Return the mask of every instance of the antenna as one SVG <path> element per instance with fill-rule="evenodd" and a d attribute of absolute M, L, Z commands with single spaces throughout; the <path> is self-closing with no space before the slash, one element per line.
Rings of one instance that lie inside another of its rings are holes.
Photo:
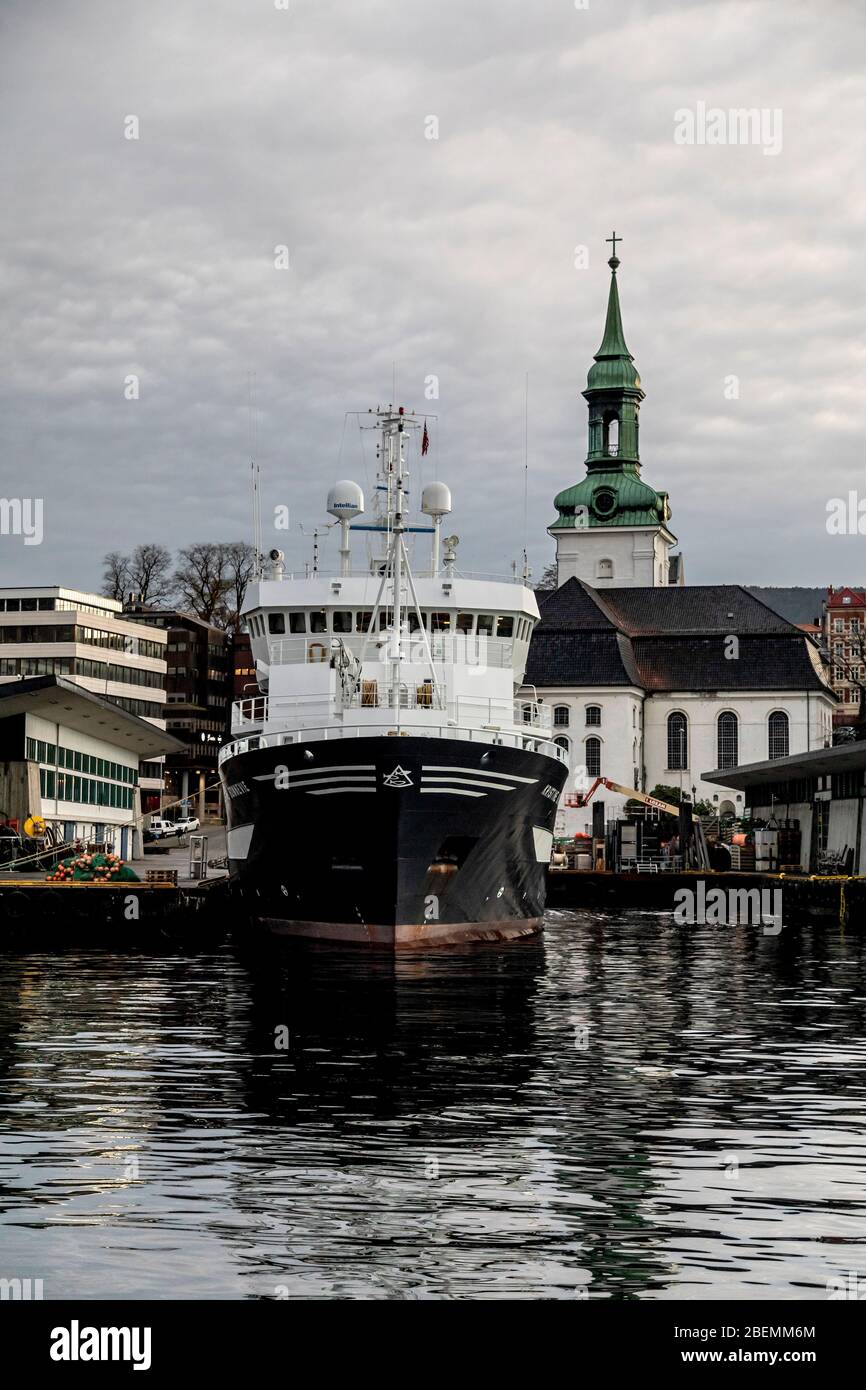
<path fill-rule="evenodd" d="M 262 539 L 261 506 L 260 467 L 256 460 L 257 448 L 257 421 L 255 412 L 253 386 L 254 376 L 253 372 L 248 372 L 249 443 L 251 475 L 252 509 L 254 559 L 254 577 L 260 577 L 262 570 Z"/>
<path fill-rule="evenodd" d="M 523 555 L 523 568 L 522 577 L 525 585 L 528 581 L 530 574 L 527 551 L 528 539 L 528 430 L 529 408 L 529 375 L 528 370 L 525 375 L 524 443 L 524 532 Z"/>

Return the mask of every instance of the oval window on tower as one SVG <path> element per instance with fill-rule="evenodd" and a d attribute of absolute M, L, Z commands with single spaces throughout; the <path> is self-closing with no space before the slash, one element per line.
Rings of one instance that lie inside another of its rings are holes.
<path fill-rule="evenodd" d="M 593 496 L 593 505 L 595 510 L 598 515 L 605 516 L 610 515 L 614 510 L 616 506 L 616 496 L 610 489 L 602 488 Z"/>

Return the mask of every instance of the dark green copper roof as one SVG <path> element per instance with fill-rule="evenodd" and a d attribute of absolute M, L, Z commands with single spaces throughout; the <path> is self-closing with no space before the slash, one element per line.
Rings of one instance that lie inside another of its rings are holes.
<path fill-rule="evenodd" d="M 580 524 L 595 527 L 658 525 L 669 520 L 670 510 L 667 493 L 659 493 L 639 477 L 636 470 L 617 469 L 608 471 L 595 471 L 579 483 L 560 492 L 553 501 L 559 515 L 550 529 L 575 529 L 577 507 L 585 507 L 588 511 L 580 516 Z M 598 505 L 606 501 L 606 493 L 614 497 L 614 507 Z"/>
<path fill-rule="evenodd" d="M 624 338 L 616 275 L 620 260 L 613 255 L 608 263 L 612 271 L 603 340 L 587 376 L 587 390 L 640 388 L 640 378 Z"/>

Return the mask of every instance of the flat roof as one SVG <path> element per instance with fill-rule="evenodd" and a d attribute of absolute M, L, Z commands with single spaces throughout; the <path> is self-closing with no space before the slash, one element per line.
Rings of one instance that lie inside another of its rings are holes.
<path fill-rule="evenodd" d="M 123 606 L 121 602 L 103 595 L 56 585 L 43 585 L 39 586 L 0 586 L 0 598 L 15 597 L 57 597 L 101 607 L 111 612 L 120 612 Z"/>
<path fill-rule="evenodd" d="M 735 789 L 807 777 L 816 777 L 866 769 L 866 739 L 858 742 L 848 743 L 727 769 L 718 769 L 702 774 L 702 780 L 718 785 Z"/>
<path fill-rule="evenodd" d="M 165 731 L 63 677 L 46 675 L 0 682 L 0 719 L 23 713 L 30 713 L 47 718 L 133 753 L 145 759 L 164 753 L 186 751 L 188 746 Z"/>

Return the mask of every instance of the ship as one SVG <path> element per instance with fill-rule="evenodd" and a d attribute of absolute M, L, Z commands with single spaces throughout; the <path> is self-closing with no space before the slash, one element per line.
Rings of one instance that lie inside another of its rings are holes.
<path fill-rule="evenodd" d="M 340 528 L 339 568 L 331 574 L 320 568 L 318 537 L 312 565 L 299 575 L 288 574 L 282 550 L 263 553 L 241 609 L 255 664 L 256 690 L 233 702 L 230 740 L 220 748 L 219 771 L 226 814 L 230 880 L 244 911 L 255 924 L 279 935 L 397 949 L 514 939 L 541 929 L 556 810 L 568 772 L 567 751 L 552 737 L 551 712 L 523 682 L 531 634 L 540 614 L 526 572 L 502 578 L 464 574 L 457 567 L 458 536 L 441 537 L 442 522 L 453 510 L 450 488 L 434 480 L 421 489 L 419 516 L 412 522 L 409 472 L 428 450 L 428 419 L 396 405 L 361 414 L 362 427 L 377 431 L 375 507 L 368 515 L 361 485 L 346 479 L 335 483 L 326 499 L 330 525 Z M 364 532 L 365 560 L 356 567 L 351 545 Z M 429 546 L 428 557 L 416 571 L 411 552 Z"/>

